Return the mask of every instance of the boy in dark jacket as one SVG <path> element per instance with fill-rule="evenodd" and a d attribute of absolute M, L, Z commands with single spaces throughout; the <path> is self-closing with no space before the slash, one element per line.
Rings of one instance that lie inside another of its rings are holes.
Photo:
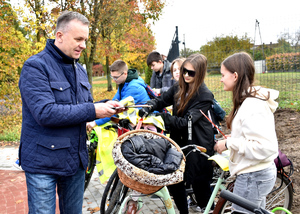
<path fill-rule="evenodd" d="M 172 85 L 173 84 L 172 79 L 172 75 L 170 71 L 171 64 L 167 60 L 163 60 L 161 54 L 155 51 L 149 54 L 147 58 L 147 65 L 150 66 L 153 71 L 152 76 L 150 82 L 150 86 L 157 94 L 161 94 L 169 89 Z"/>

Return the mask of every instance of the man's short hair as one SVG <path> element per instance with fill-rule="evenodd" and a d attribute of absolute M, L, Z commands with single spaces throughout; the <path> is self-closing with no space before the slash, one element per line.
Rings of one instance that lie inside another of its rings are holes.
<path fill-rule="evenodd" d="M 147 58 L 147 65 L 150 66 L 151 66 L 152 62 L 159 62 L 159 61 L 163 62 L 163 60 L 161 54 L 155 51 L 154 51 L 150 53 Z"/>
<path fill-rule="evenodd" d="M 114 71 L 123 72 L 128 70 L 128 66 L 127 65 L 124 61 L 119 59 L 120 60 L 117 60 L 109 67 L 110 71 Z"/>
<path fill-rule="evenodd" d="M 60 30 L 61 31 L 66 31 L 66 29 L 70 21 L 71 22 L 73 20 L 77 20 L 81 22 L 85 25 L 89 25 L 89 22 L 87 18 L 83 15 L 77 12 L 71 11 L 63 11 L 59 17 L 58 16 L 56 27 L 56 32 Z"/>

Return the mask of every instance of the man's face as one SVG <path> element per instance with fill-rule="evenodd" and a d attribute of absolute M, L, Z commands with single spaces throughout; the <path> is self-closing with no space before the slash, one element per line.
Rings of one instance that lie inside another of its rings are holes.
<path fill-rule="evenodd" d="M 73 20 L 72 19 L 66 28 L 65 32 L 59 31 L 58 32 L 57 30 L 55 43 L 57 46 L 63 53 L 72 58 L 77 59 L 80 57 L 81 53 L 86 47 L 86 42 L 88 38 L 89 32 L 89 30 L 88 25 L 85 25 L 81 22 L 77 20 Z"/>
<path fill-rule="evenodd" d="M 159 61 L 160 62 L 155 62 L 155 61 L 151 63 L 151 69 L 155 71 L 155 72 L 162 71 L 163 66 L 163 62 Z"/>

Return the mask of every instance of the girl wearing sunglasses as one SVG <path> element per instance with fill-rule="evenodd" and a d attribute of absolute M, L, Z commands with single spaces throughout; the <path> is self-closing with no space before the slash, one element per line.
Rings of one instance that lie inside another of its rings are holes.
<path fill-rule="evenodd" d="M 208 155 L 214 155 L 214 132 L 210 123 L 201 113 L 199 110 L 200 109 L 207 114 L 213 103 L 213 94 L 206 86 L 204 82 L 204 78 L 207 71 L 207 60 L 205 56 L 201 54 L 193 54 L 186 59 L 181 66 L 179 81 L 166 92 L 160 96 L 147 102 L 152 107 L 140 109 L 139 115 L 143 116 L 155 110 L 161 109 L 168 106 L 173 105 L 173 116 L 166 113 L 160 113 L 168 130 L 170 130 L 170 136 L 180 147 L 190 144 L 196 144 L 206 148 Z M 185 182 L 192 185 L 198 204 L 199 208 L 205 208 L 211 194 L 210 181 L 213 173 L 211 163 L 202 155 L 195 153 L 190 153 L 186 160 Z M 188 213 L 188 207 L 184 181 L 177 184 L 169 186 L 169 190 L 173 197 L 180 214 L 184 214 Z"/>

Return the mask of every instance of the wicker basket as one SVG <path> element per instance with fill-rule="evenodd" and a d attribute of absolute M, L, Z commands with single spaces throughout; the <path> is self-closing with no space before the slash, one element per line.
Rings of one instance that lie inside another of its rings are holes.
<path fill-rule="evenodd" d="M 185 167 L 185 159 L 184 155 L 179 168 L 175 172 L 164 175 L 159 175 L 146 171 L 135 166 L 127 161 L 122 154 L 121 149 L 121 144 L 130 138 L 136 135 L 142 135 L 148 139 L 160 138 L 164 138 L 168 140 L 177 150 L 183 154 L 180 148 L 173 140 L 169 138 L 164 135 L 151 131 L 142 129 L 133 130 L 119 136 L 117 140 L 114 145 L 113 152 L 112 151 L 114 161 L 117 167 L 118 174 L 121 181 L 124 185 L 132 189 L 144 194 L 151 194 L 158 191 L 160 189 L 165 186 L 181 182 L 183 179 L 183 175 Z"/>

